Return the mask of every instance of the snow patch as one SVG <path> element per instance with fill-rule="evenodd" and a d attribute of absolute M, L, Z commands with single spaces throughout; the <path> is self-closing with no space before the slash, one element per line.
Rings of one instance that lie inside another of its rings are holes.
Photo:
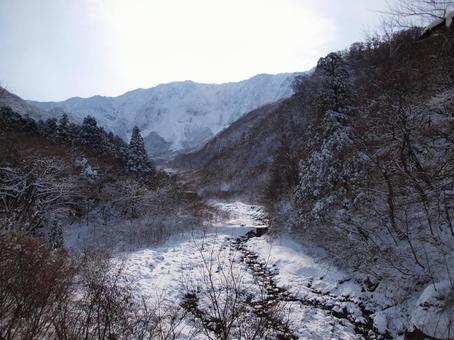
<path fill-rule="evenodd" d="M 432 337 L 442 339 L 452 339 L 454 336 L 454 288 L 453 283 L 448 280 L 428 285 L 417 301 L 416 306 L 413 312 L 411 319 L 413 325 L 425 334 Z"/>

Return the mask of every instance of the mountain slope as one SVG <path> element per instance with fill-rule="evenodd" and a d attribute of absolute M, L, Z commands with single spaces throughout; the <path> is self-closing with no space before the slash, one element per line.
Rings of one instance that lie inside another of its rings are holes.
<path fill-rule="evenodd" d="M 118 97 L 108 97 L 96 96 L 89 98 L 72 98 L 62 102 L 28 102 L 44 110 L 54 110 L 67 112 L 74 121 L 80 121 L 89 114 L 95 117 L 100 125 L 127 139 L 134 125 L 139 126 L 145 139 L 153 132 L 147 144 L 149 153 L 154 156 L 169 157 L 173 154 L 197 148 L 210 138 L 249 111 L 263 105 L 289 96 L 293 93 L 292 86 L 293 79 L 298 74 L 286 74 L 270 75 L 262 74 L 241 82 L 221 84 L 203 84 L 187 81 L 164 84 L 148 89 L 139 89 L 128 92 Z"/>
<path fill-rule="evenodd" d="M 0 107 L 8 106 L 14 111 L 22 115 L 28 115 L 32 116 L 37 119 L 46 119 L 51 117 L 50 113 L 31 104 L 16 95 L 1 87 L 0 88 Z"/>
<path fill-rule="evenodd" d="M 296 137 L 307 126 L 308 118 L 306 113 L 299 103 L 300 99 L 294 96 L 274 103 L 265 105 L 248 113 L 232 124 L 213 138 L 201 149 L 191 153 L 178 156 L 171 164 L 172 166 L 196 171 L 201 179 L 203 188 L 207 193 L 226 192 L 233 194 L 248 195 L 253 199 L 257 198 L 262 192 L 269 178 L 269 171 L 284 134 L 290 141 L 293 149 L 297 149 L 302 140 Z"/>

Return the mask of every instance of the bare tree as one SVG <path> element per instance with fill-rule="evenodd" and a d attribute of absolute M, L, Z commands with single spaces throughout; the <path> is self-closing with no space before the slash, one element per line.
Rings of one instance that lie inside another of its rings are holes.
<path fill-rule="evenodd" d="M 69 180 L 62 181 L 59 177 L 62 173 L 63 166 L 61 162 L 55 159 L 47 159 L 45 160 L 35 160 L 20 168 L 16 168 L 4 167 L 0 168 L 0 225 L 1 229 L 11 231 L 19 231 L 28 234 L 33 233 L 43 225 L 50 216 L 56 217 L 67 210 L 71 199 L 74 193 L 74 189 L 72 184 Z"/>
<path fill-rule="evenodd" d="M 450 9 L 454 10 L 454 1 L 448 0 L 397 0 L 387 5 L 389 8 L 388 14 L 390 14 L 393 23 L 400 27 L 407 27 L 424 26 L 436 19 L 444 18 L 448 10 Z"/>
<path fill-rule="evenodd" d="M 0 339 L 40 339 L 44 338 L 67 339 L 174 339 L 183 332 L 186 312 L 168 301 L 158 300 L 151 302 L 139 296 L 134 297 L 129 287 L 122 284 L 122 264 L 113 261 L 108 253 L 86 251 L 80 256 L 70 256 L 62 250 L 56 251 L 34 237 L 0 234 Z"/>
<path fill-rule="evenodd" d="M 213 249 L 208 245 L 202 243 L 197 245 L 202 265 L 197 277 L 184 277 L 181 284 L 186 293 L 182 304 L 183 308 L 191 313 L 196 326 L 208 339 L 251 339 L 274 338 L 288 330 L 288 311 L 285 303 L 269 300 L 266 290 L 250 282 L 246 276 L 251 275 L 246 272 L 234 254 Z"/>

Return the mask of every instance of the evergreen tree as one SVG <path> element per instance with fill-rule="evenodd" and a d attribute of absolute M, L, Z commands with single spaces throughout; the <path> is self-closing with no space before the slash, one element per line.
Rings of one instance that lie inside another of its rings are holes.
<path fill-rule="evenodd" d="M 38 133 L 38 128 L 36 122 L 36 121 L 27 114 L 27 115 L 24 116 L 23 121 L 23 127 L 24 131 L 31 132 L 34 134 Z"/>
<path fill-rule="evenodd" d="M 79 136 L 82 144 L 88 145 L 96 149 L 101 145 L 102 139 L 101 132 L 97 124 L 96 119 L 89 115 L 84 118 L 80 131 Z"/>
<path fill-rule="evenodd" d="M 69 119 L 67 114 L 65 113 L 64 113 L 61 118 L 59 122 L 59 126 L 62 127 L 68 127 L 69 125 Z"/>
<path fill-rule="evenodd" d="M 307 149 L 307 156 L 300 161 L 299 170 L 299 183 L 296 190 L 296 200 L 300 206 L 301 224 L 319 223 L 323 220 L 325 224 L 329 224 L 329 217 L 339 222 L 342 216 L 352 207 L 354 199 L 362 192 L 360 186 L 365 175 L 362 169 L 364 160 L 356 153 L 351 150 L 353 143 L 352 126 L 348 114 L 332 111 L 328 111 L 325 115 L 323 121 L 310 133 L 312 141 L 308 142 Z"/>
<path fill-rule="evenodd" d="M 330 110 L 336 111 L 338 112 L 346 109 L 350 102 L 350 76 L 347 69 L 347 65 L 342 56 L 336 53 L 330 53 L 325 57 L 319 59 L 315 72 L 320 79 L 320 91 L 317 97 L 319 109 L 323 112 Z"/>
<path fill-rule="evenodd" d="M 116 157 L 120 160 L 124 161 L 126 163 L 128 159 L 128 144 L 125 143 L 119 136 L 111 134 L 113 135 L 110 139 L 112 144 L 115 151 L 115 157 Z"/>
<path fill-rule="evenodd" d="M 34 134 L 39 133 L 38 126 L 35 120 L 28 115 L 22 116 L 15 112 L 9 107 L 5 106 L 6 107 L 0 107 L 0 131 L 4 130 L 6 131 L 11 129 L 15 129 L 33 133 Z"/>
<path fill-rule="evenodd" d="M 59 123 L 57 129 L 57 135 L 59 139 L 65 143 L 69 144 L 70 142 L 71 137 L 70 128 L 70 124 L 69 119 L 66 113 L 64 113 L 59 121 Z"/>
<path fill-rule="evenodd" d="M 70 123 L 68 128 L 69 138 L 71 145 L 74 146 L 77 144 L 78 140 L 78 136 L 80 136 L 80 134 L 81 126 L 74 123 Z"/>
<path fill-rule="evenodd" d="M 129 171 L 135 173 L 140 174 L 144 174 L 149 173 L 153 170 L 152 165 L 148 157 L 144 146 L 144 142 L 139 129 L 136 125 L 133 129 L 131 138 L 128 149 L 128 158 L 127 167 Z"/>
<path fill-rule="evenodd" d="M 50 137 L 54 137 L 57 132 L 57 119 L 55 118 L 49 118 L 51 119 L 47 119 L 43 124 L 41 133 L 45 136 Z"/>

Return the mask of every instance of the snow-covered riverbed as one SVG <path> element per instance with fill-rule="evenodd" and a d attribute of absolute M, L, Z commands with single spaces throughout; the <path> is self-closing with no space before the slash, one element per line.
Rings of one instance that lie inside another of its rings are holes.
<path fill-rule="evenodd" d="M 163 295 L 178 298 L 180 294 L 179 287 L 189 277 L 194 277 L 198 275 L 203 265 L 203 256 L 210 256 L 213 252 L 227 251 L 226 244 L 227 240 L 238 237 L 253 229 L 260 223 L 253 217 L 260 213 L 260 207 L 249 205 L 239 202 L 233 203 L 213 203 L 219 208 L 221 208 L 230 215 L 223 221 L 218 222 L 211 226 L 175 237 L 160 246 L 122 254 L 117 257 L 124 265 L 123 272 L 128 280 L 128 284 L 136 290 L 139 295 Z"/>
<path fill-rule="evenodd" d="M 241 254 L 230 245 L 232 241 L 263 224 L 261 217 L 261 207 L 238 202 L 229 203 L 213 202 L 211 203 L 226 213 L 223 219 L 206 228 L 171 239 L 161 246 L 118 255 L 117 260 L 122 263 L 125 283 L 133 289 L 136 296 L 147 296 L 152 299 L 164 299 L 180 303 L 188 286 L 199 289 L 206 275 L 207 263 L 214 266 L 213 275 L 220 285 L 223 278 L 216 276 L 221 266 L 228 266 L 235 262 L 235 271 L 240 271 L 242 285 L 253 295 L 260 295 L 262 288 L 254 275 L 241 261 Z M 247 240 L 246 246 L 257 253 L 263 261 L 273 268 L 278 270 L 276 281 L 280 287 L 285 287 L 293 296 L 314 300 L 319 299 L 321 304 L 327 301 L 328 307 L 318 308 L 295 301 L 284 301 L 289 326 L 298 338 L 317 339 L 355 339 L 360 337 L 354 329 L 354 324 L 347 319 L 333 315 L 330 307 L 360 319 L 362 316 L 356 304 L 345 298 L 355 299 L 360 287 L 349 279 L 340 271 L 325 264 L 319 263 L 308 255 L 300 245 L 286 238 L 274 240 L 268 236 Z"/>

